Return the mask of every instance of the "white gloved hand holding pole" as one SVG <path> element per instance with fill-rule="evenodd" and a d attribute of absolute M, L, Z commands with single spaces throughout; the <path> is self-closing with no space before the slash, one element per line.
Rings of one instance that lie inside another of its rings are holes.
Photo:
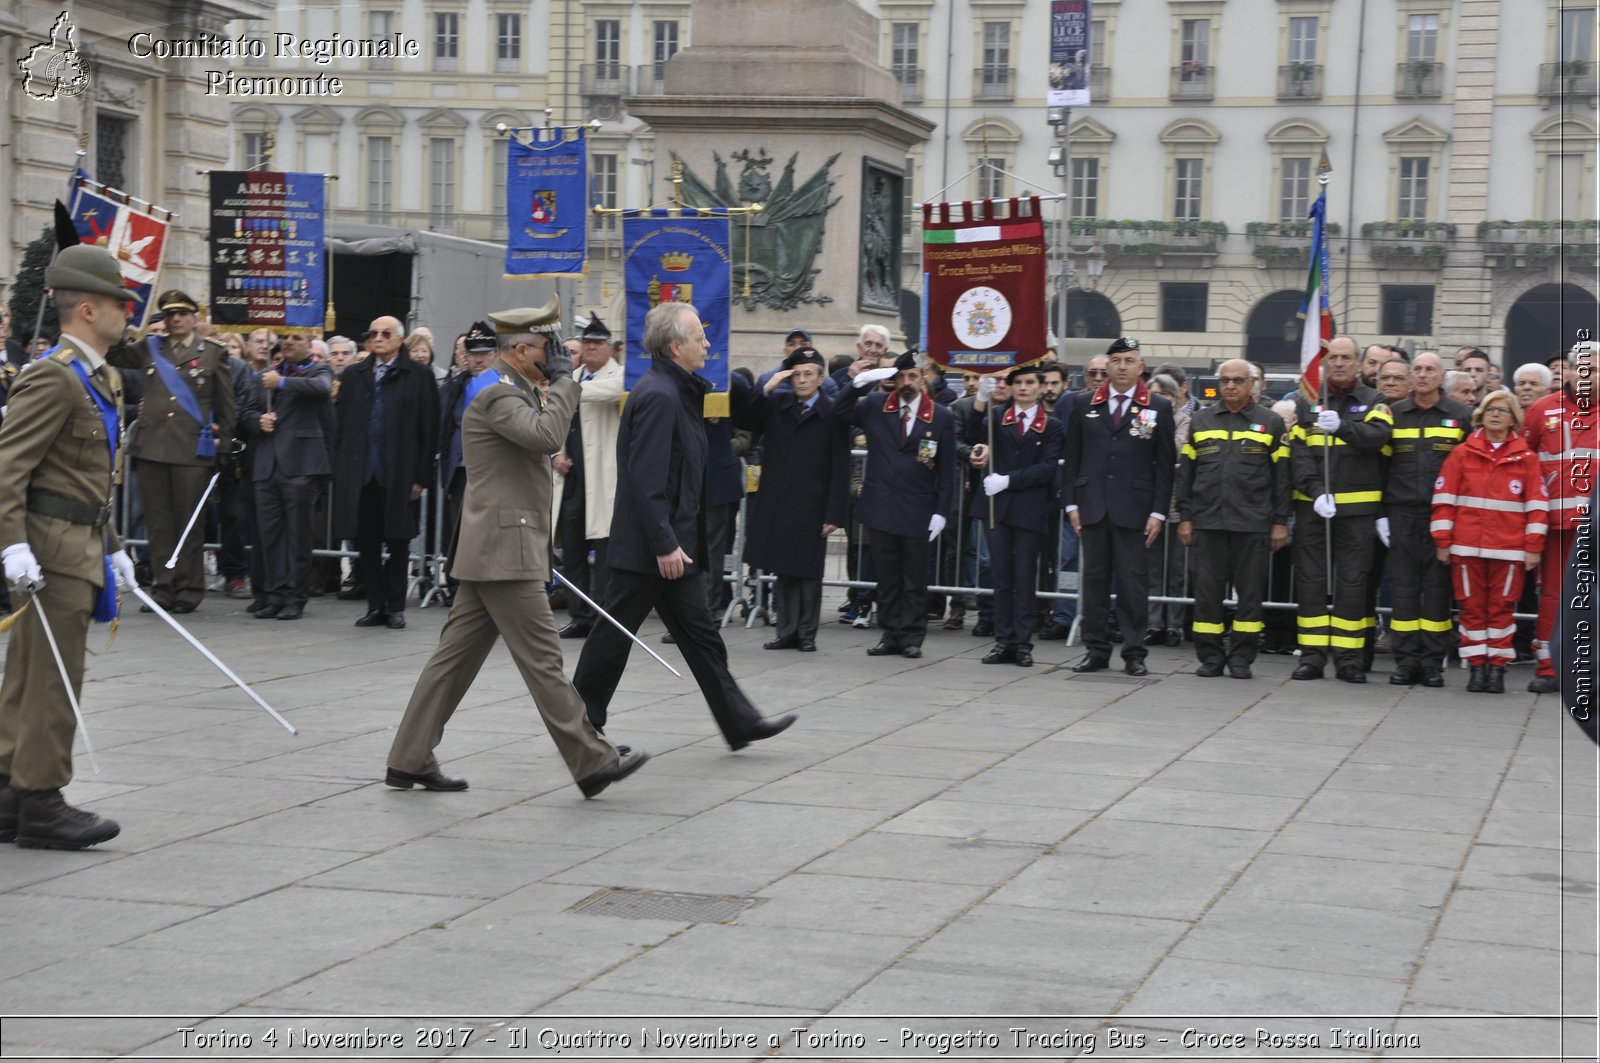
<path fill-rule="evenodd" d="M 135 566 L 126 550 L 118 550 L 109 556 L 110 563 L 118 586 L 128 588 L 136 586 Z"/>
<path fill-rule="evenodd" d="M 1336 433 L 1341 425 L 1341 419 L 1338 413 L 1330 408 L 1325 408 L 1316 416 L 1316 427 L 1321 431 L 1328 434 Z"/>
<path fill-rule="evenodd" d="M 1377 518 L 1375 524 L 1377 535 L 1382 544 L 1386 548 L 1390 546 L 1391 538 L 1390 521 L 1386 516 Z"/>
<path fill-rule="evenodd" d="M 5 578 L 8 584 L 15 586 L 20 585 L 30 590 L 36 585 L 43 583 L 43 574 L 40 566 L 26 541 L 5 547 L 0 553 L 0 558 L 3 558 Z"/>
<path fill-rule="evenodd" d="M 946 519 L 943 515 L 935 513 L 930 519 L 929 530 L 929 541 L 931 542 L 938 538 L 946 524 Z"/>
<path fill-rule="evenodd" d="M 1318 496 L 1314 502 L 1314 510 L 1318 516 L 1325 518 L 1333 518 L 1336 513 L 1336 504 L 1333 494 L 1324 493 Z"/>
<path fill-rule="evenodd" d="M 997 385 L 996 378 L 992 375 L 986 375 L 980 378 L 977 388 L 977 396 L 987 402 L 990 400 L 996 389 Z"/>
<path fill-rule="evenodd" d="M 991 496 L 996 495 L 1008 489 L 1009 485 L 1009 475 L 992 473 L 984 477 L 983 486 L 986 495 Z"/>

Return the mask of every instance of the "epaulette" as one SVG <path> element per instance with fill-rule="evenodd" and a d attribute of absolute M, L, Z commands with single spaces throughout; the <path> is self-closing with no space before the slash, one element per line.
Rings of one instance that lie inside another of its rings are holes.
<path fill-rule="evenodd" d="M 51 360 L 70 366 L 74 360 L 74 354 L 68 350 L 63 350 L 51 356 Z"/>

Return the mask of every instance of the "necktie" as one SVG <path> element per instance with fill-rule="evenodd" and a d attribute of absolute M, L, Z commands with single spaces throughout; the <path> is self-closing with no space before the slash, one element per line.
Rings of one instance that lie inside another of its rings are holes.
<path fill-rule="evenodd" d="M 1029 421 L 1028 414 L 1024 413 L 1018 416 L 1017 423 L 1019 440 L 1025 440 Z"/>
<path fill-rule="evenodd" d="M 1115 407 L 1113 413 L 1113 428 L 1119 428 L 1123 420 L 1124 408 L 1127 398 L 1124 394 L 1115 396 Z"/>
<path fill-rule="evenodd" d="M 902 439 L 908 439 L 911 433 L 912 417 L 913 410 L 908 406 L 904 409 L 902 427 Z"/>

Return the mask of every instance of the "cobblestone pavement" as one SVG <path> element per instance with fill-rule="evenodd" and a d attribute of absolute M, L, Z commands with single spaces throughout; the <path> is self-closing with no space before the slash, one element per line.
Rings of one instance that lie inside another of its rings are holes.
<path fill-rule="evenodd" d="M 1190 649 L 1154 649 L 1149 680 L 1067 671 L 1079 650 L 1042 643 L 1034 669 L 980 665 L 987 641 L 935 629 L 920 661 L 864 656 L 878 633 L 827 623 L 815 655 L 760 650 L 769 628 L 727 628 L 734 669 L 765 713 L 799 712 L 792 731 L 733 755 L 719 740 L 696 688 L 635 653 L 612 710 L 611 736 L 656 754 L 640 774 L 586 803 L 566 776 L 505 653 L 498 649 L 447 731 L 440 758 L 472 788 L 456 794 L 394 791 L 380 782 L 393 729 L 445 613 L 412 609 L 406 631 L 351 628 L 360 604 L 316 599 L 300 623 L 257 622 L 219 595 L 185 621 L 303 732 L 291 738 L 154 618 L 134 613 L 91 664 L 83 703 L 102 772 L 81 755 L 68 797 L 122 821 L 122 836 L 90 852 L 0 851 L 0 1010 L 9 1015 L 114 1015 L 117 1019 L 6 1019 L 0 1053 L 309 1056 L 536 1057 L 581 1055 L 858 1058 L 869 1055 L 1081 1057 L 1596 1058 L 1596 754 L 1550 699 L 1520 693 L 1530 672 L 1514 668 L 1507 696 L 1468 695 L 1454 670 L 1444 691 L 1390 687 L 1384 657 L 1368 686 L 1288 681 L 1292 657 L 1262 657 L 1254 681 L 1195 678 Z"/>

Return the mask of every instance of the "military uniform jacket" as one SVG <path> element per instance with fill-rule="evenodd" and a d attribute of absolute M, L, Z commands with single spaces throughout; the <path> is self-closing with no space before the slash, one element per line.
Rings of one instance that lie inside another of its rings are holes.
<path fill-rule="evenodd" d="M 1340 429 L 1331 437 L 1316 430 L 1314 422 L 1322 406 L 1308 402 L 1302 393 L 1294 396 L 1298 422 L 1290 433 L 1294 501 L 1311 504 L 1320 494 L 1333 493 L 1339 516 L 1376 515 L 1382 514 L 1384 481 L 1383 452 L 1390 445 L 1393 419 L 1390 410 L 1376 391 L 1356 382 L 1349 392 L 1339 395 L 1329 391 L 1328 406 L 1341 415 Z M 1324 450 L 1328 451 L 1328 479 L 1324 479 Z"/>
<path fill-rule="evenodd" d="M 579 398 L 580 386 L 569 378 L 553 383 L 542 396 L 531 383 L 500 359 L 488 371 L 501 381 L 485 388 L 469 403 L 461 423 L 462 455 L 467 474 L 457 544 L 451 564 L 451 576 L 468 581 L 548 580 L 552 529 L 551 524 L 553 472 L 547 457 L 561 448 Z"/>
<path fill-rule="evenodd" d="M 27 511 L 29 491 L 42 491 L 92 508 L 107 507 L 112 494 L 113 470 L 103 419 L 70 363 L 76 358 L 89 370 L 88 360 L 68 337 L 63 337 L 60 352 L 32 364 L 16 378 L 8 396 L 8 413 L 0 432 L 0 547 L 27 541 L 45 573 L 55 572 L 103 586 L 105 552 L 122 548 L 111 522 L 100 529 Z M 108 365 L 90 382 L 121 411 L 120 374 Z"/>
<path fill-rule="evenodd" d="M 1220 402 L 1192 414 L 1189 437 L 1182 450 L 1178 467 L 1174 521 L 1190 521 L 1200 530 L 1267 533 L 1272 525 L 1288 525 L 1291 508 L 1290 453 L 1285 426 L 1279 416 L 1260 404 L 1249 404 L 1236 413 Z"/>
<path fill-rule="evenodd" d="M 115 348 L 107 357 L 112 365 L 133 370 L 143 375 L 144 392 L 143 405 L 137 420 L 137 430 L 130 433 L 128 454 L 136 459 L 176 465 L 210 466 L 216 459 L 196 455 L 201 428 L 181 407 L 151 363 L 154 357 L 164 357 L 174 365 L 182 382 L 192 391 L 203 417 L 208 415 L 218 427 L 216 442 L 218 455 L 228 453 L 235 433 L 235 396 L 226 347 L 193 334 L 182 347 L 164 338 L 150 337 L 134 345 Z M 161 354 L 154 353 L 158 344 Z"/>
<path fill-rule="evenodd" d="M 902 537 L 927 536 L 933 514 L 949 515 L 955 511 L 959 474 L 954 415 L 927 396 L 922 394 L 910 435 L 903 433 L 902 405 L 897 392 L 865 392 L 853 385 L 836 397 L 838 416 L 862 428 L 867 442 L 863 488 L 857 504 L 857 520 L 870 529 Z"/>
<path fill-rule="evenodd" d="M 1176 457 L 1175 420 L 1171 404 L 1159 396 L 1152 396 L 1143 383 L 1137 384 L 1120 425 L 1113 423 L 1110 385 L 1073 395 L 1067 414 L 1066 462 L 1063 473 L 1063 506 L 1077 505 L 1081 524 L 1094 524 L 1109 518 L 1114 525 L 1125 528 L 1144 529 L 1151 515 L 1169 510 Z M 1069 402 L 1064 395 L 1058 410 Z"/>
<path fill-rule="evenodd" d="M 1431 508 L 1435 482 L 1447 458 L 1471 431 L 1472 409 L 1441 394 L 1433 407 L 1418 407 L 1412 398 L 1405 399 L 1392 406 L 1393 428 L 1388 456 L 1384 501 L 1388 509 L 1413 509 L 1424 512 Z"/>
<path fill-rule="evenodd" d="M 993 447 L 989 471 L 1010 477 L 1006 490 L 993 496 L 995 522 L 1044 534 L 1053 532 L 1059 521 L 1059 464 L 1065 446 L 1065 429 L 1059 419 L 1049 415 L 1041 403 L 1035 406 L 1031 424 L 1025 434 L 1019 430 L 1019 414 L 1013 403 L 997 410 L 991 403 L 987 413 L 992 422 Z M 986 441 L 989 430 L 984 424 L 984 414 L 979 413 L 968 403 L 966 438 L 976 443 Z M 975 498 L 979 515 L 986 516 L 987 504 Z"/>

